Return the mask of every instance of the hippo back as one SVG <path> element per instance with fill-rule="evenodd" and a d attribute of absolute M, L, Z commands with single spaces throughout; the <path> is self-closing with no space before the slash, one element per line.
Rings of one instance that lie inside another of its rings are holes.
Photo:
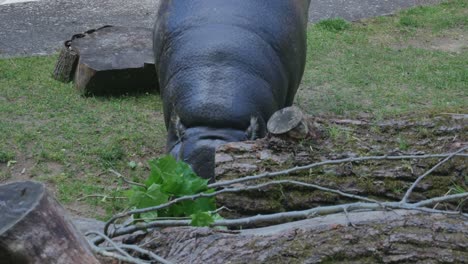
<path fill-rule="evenodd" d="M 162 3 L 159 8 L 154 37 L 154 48 L 161 91 L 165 107 L 165 121 L 168 126 L 172 115 L 177 114 L 184 125 L 188 127 L 204 125 L 218 127 L 228 126 L 232 128 L 246 129 L 253 113 L 258 115 L 263 119 L 268 119 L 275 110 L 291 105 L 300 82 L 305 65 L 307 12 L 310 1 L 297 0 L 174 0 Z"/>
<path fill-rule="evenodd" d="M 178 158 L 188 162 L 201 177 L 214 179 L 214 155 L 216 147 L 224 143 L 263 137 L 266 133 L 266 121 L 278 109 L 291 105 L 302 77 L 305 62 L 307 14 L 310 0 L 164 0 L 159 6 L 154 32 L 154 47 L 156 66 L 164 109 L 165 122 L 168 130 L 167 151 Z"/>

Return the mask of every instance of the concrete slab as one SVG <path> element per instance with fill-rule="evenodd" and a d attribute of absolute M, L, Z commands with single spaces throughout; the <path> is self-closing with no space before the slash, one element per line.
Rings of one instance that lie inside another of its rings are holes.
<path fill-rule="evenodd" d="M 2 1 L 0 0 L 0 5 L 10 4 L 19 3 L 26 2 L 41 1 L 39 0 L 6 0 Z"/>

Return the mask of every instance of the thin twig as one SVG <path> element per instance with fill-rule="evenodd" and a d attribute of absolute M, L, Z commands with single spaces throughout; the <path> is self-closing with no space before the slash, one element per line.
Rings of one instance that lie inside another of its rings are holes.
<path fill-rule="evenodd" d="M 117 177 L 121 179 L 128 184 L 132 185 L 146 188 L 147 187 L 143 184 L 131 181 L 125 178 L 123 175 L 116 171 L 112 169 L 109 169 L 109 172 L 114 173 Z"/>
<path fill-rule="evenodd" d="M 468 119 L 468 114 L 452 113 L 439 113 L 439 115 L 447 115 L 456 116 L 467 117 Z"/>
<path fill-rule="evenodd" d="M 410 187 L 405 194 L 401 201 L 402 203 L 406 203 L 409 197 L 413 190 L 421 180 L 422 180 L 428 175 L 434 171 L 439 167 L 444 164 L 456 155 L 468 149 L 468 145 L 467 147 L 464 147 L 457 151 L 451 154 L 441 161 L 434 166 L 423 174 L 417 178 L 417 179 Z"/>
<path fill-rule="evenodd" d="M 437 203 L 443 202 L 447 202 L 462 199 L 468 197 L 468 192 L 463 192 L 465 193 L 461 193 L 443 196 L 429 199 L 425 200 L 415 203 L 411 204 L 415 207 L 422 207 L 431 205 Z"/>
<path fill-rule="evenodd" d="M 97 254 L 107 257 L 109 257 L 123 261 L 126 263 L 141 264 L 150 264 L 149 262 L 145 262 L 132 257 L 129 258 L 122 255 L 113 253 L 99 247 L 95 245 L 90 243 L 91 249 Z"/>
<path fill-rule="evenodd" d="M 142 249 L 141 247 L 134 245 L 119 244 L 119 247 L 123 249 L 127 249 L 135 251 L 142 254 L 146 255 L 150 257 L 155 261 L 157 261 L 164 264 L 170 264 L 172 263 L 168 261 L 159 256 L 148 250 Z M 110 248 L 103 248 L 107 250 L 112 250 L 112 247 L 108 247 Z"/>
<path fill-rule="evenodd" d="M 89 198 L 96 198 L 113 199 L 128 199 L 128 197 L 115 197 L 104 195 L 92 194 L 94 195 L 88 195 L 78 198 L 77 201 L 81 201 L 86 199 Z"/>
<path fill-rule="evenodd" d="M 356 227 L 352 221 L 351 220 L 349 216 L 349 214 L 347 209 L 346 206 L 343 210 L 344 213 L 348 222 L 348 226 L 352 226 L 353 228 L 357 228 Z"/>
<path fill-rule="evenodd" d="M 446 196 L 450 194 L 451 193 L 453 189 L 451 187 L 448 192 L 446 192 L 444 196 Z M 439 205 L 439 203 L 436 203 L 433 208 L 433 209 L 437 209 L 437 208 Z"/>
<path fill-rule="evenodd" d="M 96 246 L 95 241 L 90 242 L 90 244 L 100 250 L 95 253 L 101 253 L 115 250 L 124 255 L 127 259 L 125 260 L 115 256 L 111 256 L 120 260 L 127 261 L 131 260 L 133 264 L 134 263 L 149 263 L 140 260 L 131 256 L 125 251 L 122 249 L 129 249 L 146 255 L 152 258 L 152 260 L 165 264 L 170 264 L 172 263 L 155 254 L 147 250 L 145 250 L 135 245 L 128 245 L 118 244 L 113 241 L 107 236 L 100 232 L 95 231 L 91 231 L 87 233 L 86 232 L 86 236 L 91 235 L 96 235 L 102 238 L 106 241 L 110 243 L 112 247 L 107 247 L 103 248 Z"/>
<path fill-rule="evenodd" d="M 113 241 L 108 237 L 100 232 L 94 231 L 90 231 L 85 234 L 85 236 L 93 235 L 97 235 L 97 236 L 102 238 L 110 244 L 120 253 L 124 256 L 129 259 L 133 259 L 134 258 L 127 253 L 127 252 L 122 249 Z M 94 243 L 93 241 L 93 245 L 96 246 L 98 245 L 94 244 Z"/>

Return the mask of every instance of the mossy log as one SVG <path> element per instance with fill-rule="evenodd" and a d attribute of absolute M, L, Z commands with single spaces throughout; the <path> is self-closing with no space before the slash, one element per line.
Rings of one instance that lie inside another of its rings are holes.
<path fill-rule="evenodd" d="M 320 216 L 309 219 L 265 227 L 245 226 L 240 230 L 220 230 L 205 228 L 177 227 L 154 230 L 143 238 L 131 237 L 134 241 L 173 263 L 468 263 L 468 222 L 466 217 L 461 215 L 431 214 L 408 210 L 390 210 L 386 211 L 363 211 Z M 325 160 L 362 156 L 445 153 L 455 151 L 467 145 L 467 115 L 443 115 L 422 119 L 371 123 L 364 120 L 349 120 L 326 118 L 309 118 L 308 122 L 318 137 L 309 137 L 300 141 L 293 141 L 289 136 L 271 137 L 255 141 L 231 143 L 218 148 L 216 156 L 216 168 L 217 182 L 269 171 L 271 172 Z M 369 161 L 326 166 L 281 177 L 281 179 L 294 179 L 384 201 L 400 201 L 409 186 L 422 174 L 438 163 L 439 159 L 416 159 L 395 161 Z M 336 195 L 295 186 L 283 185 L 260 190 L 224 195 L 218 198 L 218 205 L 228 207 L 220 213 L 227 218 L 273 213 L 353 202 Z M 421 182 L 410 197 L 411 202 L 468 189 L 466 157 L 454 157 Z M 456 203 L 438 204 L 435 208 L 468 211 L 461 201 Z M 235 184 L 238 188 L 244 184 Z"/>
<path fill-rule="evenodd" d="M 100 263 L 94 256 L 90 249 L 89 245 L 82 235 L 74 226 L 63 209 L 47 192 L 44 185 L 36 182 L 17 182 L 0 186 L 0 264 L 34 264 L 45 263 L 74 264 L 83 263 L 96 264 Z"/>
<path fill-rule="evenodd" d="M 452 152 L 468 144 L 468 119 L 464 116 L 440 116 L 427 119 L 390 121 L 372 124 L 361 120 L 338 120 L 319 118 L 309 118 L 308 123 L 313 124 L 314 134 L 321 136 L 294 142 L 290 137 L 270 137 L 255 141 L 230 143 L 219 148 L 216 155 L 216 181 L 222 181 L 265 172 L 272 172 L 322 161 L 349 158 L 361 156 L 406 155 L 434 154 Z M 399 201 L 409 186 L 422 174 L 441 160 L 436 158 L 407 160 L 358 162 L 324 166 L 275 178 L 282 180 L 289 179 L 311 183 L 383 201 Z M 355 201 L 338 195 L 293 185 L 284 184 L 263 189 L 223 195 L 218 198 L 218 204 L 230 209 L 222 214 L 226 217 L 239 217 L 295 210 L 302 210 L 319 206 L 349 203 Z M 468 190 L 467 168 L 466 157 L 454 157 L 420 183 L 410 197 L 410 202 L 441 196 L 459 189 Z M 439 204 L 438 208 L 456 209 L 458 204 Z M 236 186 L 255 184 L 251 182 Z"/>

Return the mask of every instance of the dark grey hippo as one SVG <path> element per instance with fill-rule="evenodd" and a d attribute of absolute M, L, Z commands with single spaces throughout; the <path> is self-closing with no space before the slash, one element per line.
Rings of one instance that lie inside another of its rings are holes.
<path fill-rule="evenodd" d="M 214 179 L 214 156 L 216 147 L 227 142 L 242 141 L 266 136 L 266 123 L 271 115 L 276 111 L 292 104 L 303 74 L 305 62 L 307 17 L 310 0 L 164 0 L 159 6 L 154 32 L 154 51 L 160 90 L 164 106 L 165 123 L 168 131 L 167 151 L 179 159 L 189 163 L 198 175 L 207 178 Z"/>

